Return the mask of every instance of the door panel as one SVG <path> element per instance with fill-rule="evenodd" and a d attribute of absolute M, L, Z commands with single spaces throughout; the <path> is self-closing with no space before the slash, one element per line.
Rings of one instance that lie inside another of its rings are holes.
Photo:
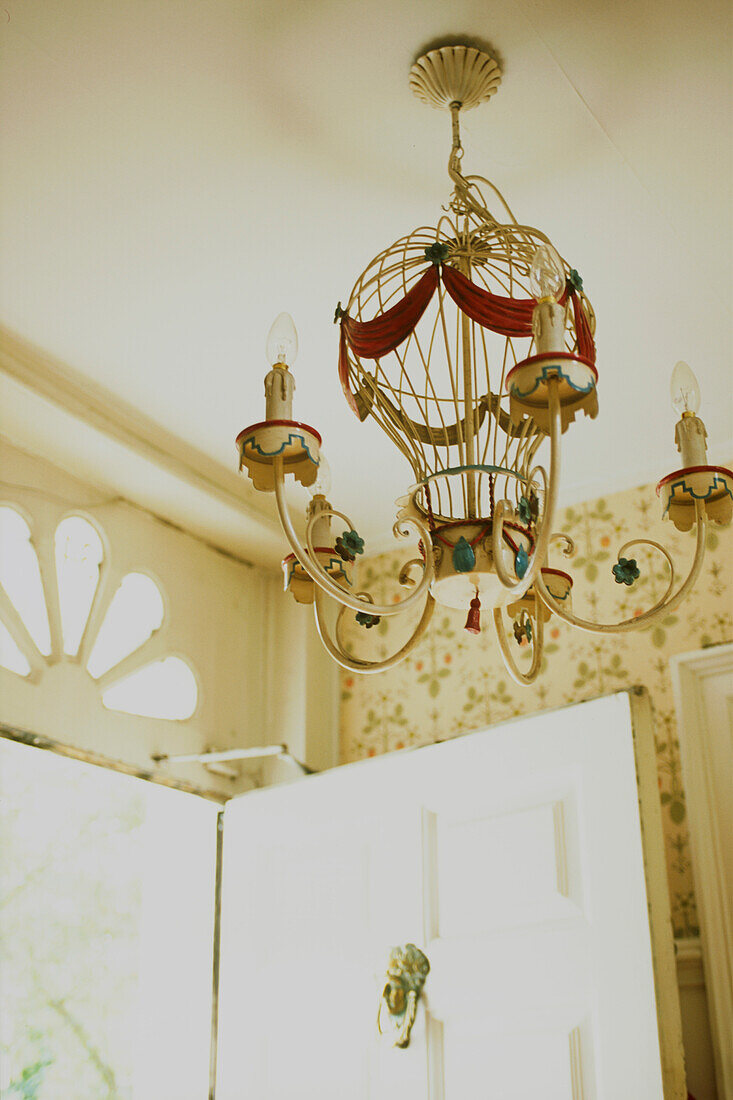
<path fill-rule="evenodd" d="M 223 912 L 220 1098 L 343 1100 L 476 1100 L 480 1099 L 615 1100 L 621 1096 L 660 1100 L 664 1096 L 637 786 L 637 767 L 628 696 L 622 695 L 515 722 L 439 745 L 349 767 L 284 788 L 243 796 L 227 806 Z M 389 948 L 410 941 L 423 948 L 432 963 L 409 1049 L 397 1050 L 376 1036 L 375 1019 Z M 672 1072 L 666 1100 L 684 1097 L 681 1067 Z M 648 843 L 662 843 L 651 825 L 646 830 Z"/>
<path fill-rule="evenodd" d="M 436 818 L 437 847 L 435 871 L 438 881 L 438 927 L 442 936 L 474 934 L 568 916 L 577 906 L 568 898 L 568 870 L 565 837 L 564 802 L 549 800 L 533 807 L 485 817 L 451 819 L 443 815 Z M 491 868 L 493 902 L 487 907 L 483 876 L 476 871 L 480 867 Z"/>
<path fill-rule="evenodd" d="M 556 1023 L 543 1029 L 525 1025 L 516 1029 L 495 1027 L 487 1034 L 486 1021 L 478 1020 L 472 1024 L 447 1029 L 449 1055 L 446 1060 L 446 1093 L 453 1100 L 477 1100 L 481 1097 L 499 1097 L 503 1100 L 525 1100 L 536 1097 L 546 1100 L 579 1100 L 583 1098 L 581 1051 L 578 1028 L 569 1033 Z"/>
<path fill-rule="evenodd" d="M 334 1100 L 427 1095 L 424 1020 L 415 1032 L 414 1048 L 423 1047 L 420 1062 L 374 1044 L 379 988 L 393 934 L 413 941 L 421 937 L 421 867 L 402 867 L 395 857 L 396 843 L 420 855 L 420 820 L 414 813 L 384 813 L 390 791 L 384 786 L 378 798 L 359 783 L 344 802 L 344 792 L 325 780 L 263 792 L 230 804 L 222 904 L 221 1047 L 218 1098 L 255 1097 L 259 1100 Z"/>

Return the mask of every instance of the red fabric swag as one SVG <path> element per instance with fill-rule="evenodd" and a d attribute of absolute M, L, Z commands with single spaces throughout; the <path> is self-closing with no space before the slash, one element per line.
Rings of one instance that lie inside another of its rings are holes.
<path fill-rule="evenodd" d="M 338 373 L 341 386 L 347 401 L 353 412 L 361 419 L 357 403 L 351 389 L 349 381 L 349 366 L 347 342 L 347 338 L 345 325 L 342 323 L 341 328 Z"/>
<path fill-rule="evenodd" d="M 482 326 L 506 337 L 531 337 L 535 299 L 519 299 L 495 295 L 479 287 L 458 270 L 443 263 L 440 270 L 432 264 L 404 297 L 388 310 L 367 322 L 359 322 L 342 313 L 339 361 L 339 379 L 350 407 L 359 416 L 358 406 L 349 385 L 348 347 L 352 348 L 356 355 L 372 359 L 378 359 L 394 350 L 413 332 L 431 300 L 441 278 L 448 294 L 463 313 Z M 559 302 L 571 299 L 577 339 L 577 354 L 595 363 L 596 351 L 589 323 L 576 290 L 568 285 Z"/>
<path fill-rule="evenodd" d="M 442 277 L 444 285 L 449 295 L 460 309 L 475 322 L 500 334 L 509 337 L 527 337 L 532 335 L 532 319 L 535 303 L 534 299 L 516 299 L 494 295 L 479 287 L 456 269 L 443 265 Z"/>
<path fill-rule="evenodd" d="M 532 335 L 532 321 L 535 299 L 516 299 L 495 295 L 477 286 L 459 271 L 444 265 L 442 271 L 442 279 L 448 293 L 459 308 L 475 322 L 500 334 L 509 337 L 528 337 Z M 575 288 L 567 287 L 559 300 L 561 304 L 571 298 L 579 355 L 595 363 L 595 347 L 589 323 Z"/>
<path fill-rule="evenodd" d="M 575 289 L 570 292 L 572 303 L 577 342 L 578 354 L 594 363 L 596 359 L 596 350 L 589 322 Z"/>
<path fill-rule="evenodd" d="M 433 264 L 397 304 L 368 322 L 359 322 L 346 315 L 342 315 L 342 332 L 345 331 L 350 347 L 360 356 L 376 359 L 396 349 L 416 327 L 437 287 L 439 276 L 437 267 Z"/>

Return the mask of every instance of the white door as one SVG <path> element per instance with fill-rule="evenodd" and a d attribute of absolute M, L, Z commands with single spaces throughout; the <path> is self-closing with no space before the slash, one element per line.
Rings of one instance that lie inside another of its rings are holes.
<path fill-rule="evenodd" d="M 666 1035 L 661 1053 L 636 772 L 655 758 L 635 749 L 627 694 L 521 720 L 447 743 L 347 767 L 288 787 L 245 795 L 228 804 L 225 817 L 218 1100 L 479 1100 L 662 1100 L 664 1060 L 668 1100 L 685 1098 L 682 1065 L 670 1066 L 681 1052 L 678 1015 L 671 1011 L 672 1040 Z M 376 1017 L 390 947 L 408 942 L 421 946 L 432 964 L 409 1047 L 402 1051 L 376 1035 Z M 656 937 L 655 952 L 671 959 L 672 943 Z"/>

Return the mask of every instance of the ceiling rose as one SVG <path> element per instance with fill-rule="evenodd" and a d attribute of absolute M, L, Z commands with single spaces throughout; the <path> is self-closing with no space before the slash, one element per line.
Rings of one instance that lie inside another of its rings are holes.
<path fill-rule="evenodd" d="M 318 631 L 328 652 L 343 668 L 360 673 L 379 672 L 405 659 L 425 633 L 437 603 L 467 610 L 466 631 L 479 634 L 482 608 L 489 609 L 509 674 L 521 685 L 533 682 L 543 663 L 543 629 L 551 615 L 585 631 L 610 634 L 645 628 L 674 609 L 690 592 L 702 567 L 707 522 L 729 523 L 733 509 L 733 472 L 707 464 L 705 427 L 698 417 L 699 389 L 689 366 L 679 363 L 672 376 L 673 403 L 680 415 L 675 436 L 682 464 L 656 487 L 665 515 L 682 531 L 697 525 L 696 554 L 687 578 L 678 583 L 670 553 L 658 543 L 636 538 L 622 546 L 610 573 L 617 584 L 631 586 L 641 574 L 632 548 L 649 546 L 664 558 L 670 574 L 666 594 L 641 615 L 614 623 L 595 623 L 572 612 L 572 575 L 552 562 L 551 553 L 572 557 L 572 540 L 555 530 L 562 437 L 579 413 L 594 418 L 598 408 L 594 313 L 580 276 L 540 230 L 520 223 L 497 188 L 483 177 L 463 174 L 459 113 L 487 101 L 502 80 L 499 66 L 487 53 L 471 47 L 445 45 L 418 58 L 410 71 L 410 88 L 423 103 L 451 112 L 452 144 L 447 171 L 454 188 L 436 226 L 411 231 L 380 253 L 357 279 L 345 308 L 339 302 L 334 320 L 340 325 L 339 379 L 351 412 L 361 421 L 372 416 L 411 465 L 415 482 L 397 503 L 396 538 L 418 535 L 418 555 L 406 560 L 399 574 L 407 595 L 397 604 L 378 605 L 369 592 L 355 590 L 354 564 L 366 547 L 351 519 L 328 503 L 329 479 L 318 430 L 292 419 L 296 333 L 291 317 L 281 313 L 268 334 L 265 419 L 242 430 L 237 439 L 241 465 L 259 491 L 275 492 L 280 520 L 293 552 L 283 562 L 285 586 L 298 602 L 314 603 Z M 367 630 L 384 618 L 417 608 L 422 612 L 412 636 L 397 652 L 379 662 L 352 656 L 343 645 L 342 629 L 347 616 Z M 303 546 L 292 521 L 283 489 L 288 473 L 312 491 Z M 549 440 L 549 462 L 539 463 L 538 449 Z M 490 212 L 488 202 L 499 204 L 499 217 Z"/>

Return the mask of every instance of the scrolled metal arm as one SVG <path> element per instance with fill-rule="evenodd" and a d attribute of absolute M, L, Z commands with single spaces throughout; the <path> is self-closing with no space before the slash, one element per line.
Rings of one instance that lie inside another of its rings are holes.
<path fill-rule="evenodd" d="M 643 614 L 615 623 L 596 623 L 578 617 L 564 609 L 550 594 L 541 575 L 536 580 L 537 594 L 547 608 L 565 622 L 589 633 L 608 634 L 628 632 L 657 621 L 671 612 L 683 601 L 698 579 L 701 570 L 705 552 L 706 518 L 703 502 L 696 501 L 697 540 L 694 559 L 687 577 L 675 594 L 671 595 L 675 581 L 674 566 L 670 555 L 661 545 L 650 540 L 638 539 L 628 542 L 619 552 L 619 557 L 630 547 L 638 545 L 648 545 L 662 553 L 670 566 L 671 575 L 667 589 L 663 597 Z"/>
<path fill-rule="evenodd" d="M 545 483 L 545 505 L 537 538 L 529 567 L 523 578 L 518 580 L 510 574 L 503 562 L 503 535 L 504 519 L 511 506 L 502 500 L 495 509 L 492 533 L 492 551 L 494 568 L 501 582 L 510 594 L 518 597 L 524 594 L 537 578 L 546 558 L 556 511 L 558 486 L 560 475 L 560 439 L 561 433 L 560 404 L 558 392 L 558 379 L 550 377 L 548 381 L 550 424 L 550 468 L 548 477 L 541 466 L 531 473 L 540 472 Z"/>
<path fill-rule="evenodd" d="M 339 643 L 331 638 L 325 622 L 325 595 L 321 589 L 315 592 L 315 614 L 317 630 L 324 646 L 331 657 L 346 671 L 362 674 L 378 673 L 394 667 L 409 655 L 424 635 L 431 621 L 435 606 L 435 599 L 428 593 L 422 616 L 409 640 L 394 654 L 380 661 L 371 662 L 352 657 L 346 653 Z M 337 622 L 336 634 L 338 639 L 338 625 L 346 609 L 342 607 Z M 372 612 L 373 604 L 361 602 L 361 608 L 368 607 Z"/>
<path fill-rule="evenodd" d="M 284 474 L 282 458 L 276 457 L 273 464 L 277 506 L 280 521 L 292 551 L 306 572 L 320 589 L 342 605 L 354 611 L 363 611 L 367 608 L 374 614 L 380 617 L 397 615 L 421 601 L 428 591 L 434 575 L 434 567 L 432 558 L 430 532 L 417 518 L 407 518 L 396 523 L 393 528 L 396 537 L 407 537 L 409 525 L 415 528 L 423 542 L 426 554 L 423 576 L 413 591 L 401 603 L 386 605 L 372 604 L 348 593 L 340 585 L 336 584 L 317 560 L 313 545 L 310 523 L 307 532 L 308 551 L 302 547 L 289 513 L 284 491 Z M 340 512 L 330 510 L 319 513 L 321 516 L 328 515 L 342 518 L 351 526 L 349 519 Z"/>
<path fill-rule="evenodd" d="M 536 679 L 539 673 L 543 657 L 544 644 L 543 623 L 539 596 L 535 593 L 535 611 L 533 619 L 534 627 L 531 644 L 533 648 L 532 663 L 526 674 L 519 669 L 512 654 L 502 620 L 502 608 L 495 608 L 493 614 L 497 637 L 501 653 L 508 673 L 516 683 L 522 686 L 528 686 Z"/>
<path fill-rule="evenodd" d="M 557 542 L 563 544 L 562 554 L 565 557 L 571 558 L 575 553 L 575 544 L 572 538 L 568 535 L 562 532 L 551 534 L 549 541 L 550 544 Z M 625 548 L 628 548 L 629 543 Z M 618 553 L 623 553 L 623 550 Z"/>

